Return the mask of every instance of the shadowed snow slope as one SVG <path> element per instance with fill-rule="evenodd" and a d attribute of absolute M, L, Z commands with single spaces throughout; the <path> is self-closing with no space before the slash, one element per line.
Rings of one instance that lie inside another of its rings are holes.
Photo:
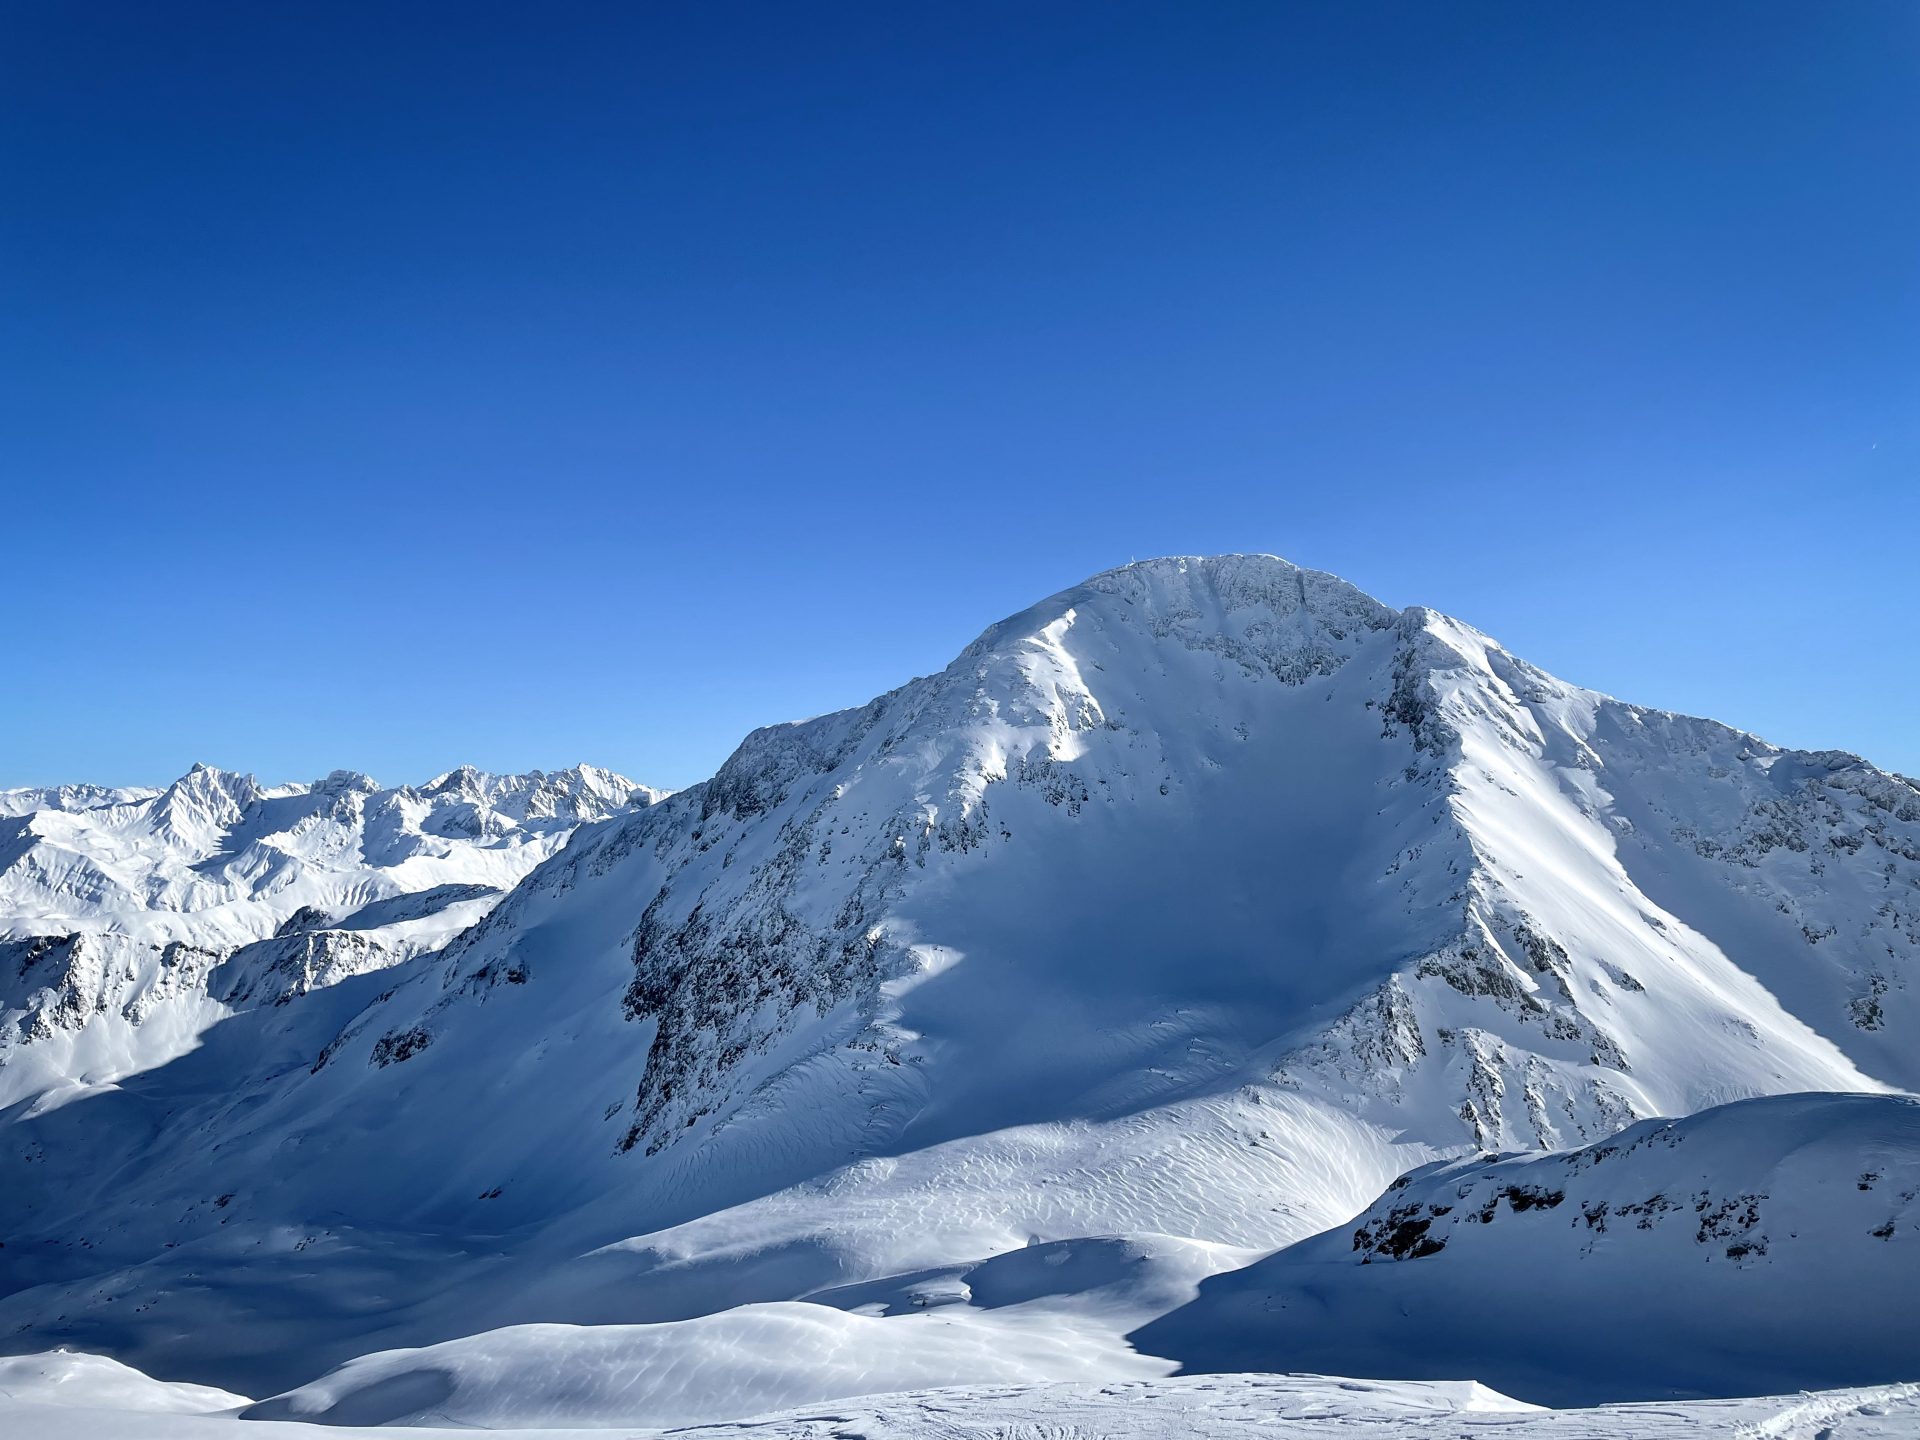
<path fill-rule="evenodd" d="M 1153 561 L 1102 574 L 993 627 L 946 669 L 850 711 L 754 732 L 707 783 L 578 833 L 485 917 L 434 953 L 221 1019 L 193 1052 L 60 1107 L 10 1115 L 0 1130 L 0 1344 L 28 1350 L 66 1339 L 164 1373 L 266 1394 L 373 1353 L 527 1326 L 623 1326 L 582 1345 L 644 1348 L 653 1373 L 700 1373 L 688 1395 L 781 1370 L 782 1325 L 860 1330 L 862 1352 L 922 1363 L 901 1332 L 946 1333 L 953 1380 L 1062 1355 L 1059 1377 L 1141 1374 L 1121 1336 L 1190 1300 L 1202 1278 L 1346 1221 L 1408 1167 L 1481 1150 L 1578 1147 L 1645 1118 L 1790 1091 L 1886 1091 L 1920 1082 L 1911 978 L 1920 925 L 1920 790 L 1847 755 L 1788 752 L 1721 725 L 1638 709 L 1552 679 L 1450 618 L 1385 608 L 1339 580 L 1265 556 Z M 977 1266 L 1033 1246 L 1094 1277 L 999 1306 L 980 1297 Z M 1096 1284 L 1113 1252 L 1142 1257 Z"/>

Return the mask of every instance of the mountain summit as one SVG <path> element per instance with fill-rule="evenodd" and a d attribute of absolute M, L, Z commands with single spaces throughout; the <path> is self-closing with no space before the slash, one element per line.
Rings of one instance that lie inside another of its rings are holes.
<path fill-rule="evenodd" d="M 1121 1337 L 1191 1298 L 1198 1280 L 1347 1221 L 1409 1167 L 1492 1151 L 1585 1147 L 1645 1119 L 1791 1091 L 1886 1092 L 1920 1085 L 1912 982 L 1920 935 L 1920 787 L 1846 754 L 1787 751 L 1721 724 L 1642 709 L 1554 679 L 1446 615 L 1385 607 L 1342 580 L 1268 556 L 1158 559 L 1103 573 L 991 627 L 947 668 L 848 711 L 753 732 L 709 781 L 580 830 L 484 916 L 429 954 L 223 1019 L 201 1050 L 6 1126 L 0 1331 L 103 1350 L 172 1375 L 259 1393 L 360 1355 L 542 1321 L 648 1327 L 632 1345 L 763 1351 L 781 1328 L 842 1311 L 882 1353 L 905 1332 L 879 1316 L 933 1309 L 977 1338 L 945 1375 L 994 1380 L 1039 1312 L 1080 1337 L 1040 1379 L 1158 1372 Z M 270 1413 L 336 1404 L 344 1379 Z M 456 771 L 416 799 L 469 791 Z M 372 1319 L 350 1297 L 371 1288 L 387 1298 Z"/>

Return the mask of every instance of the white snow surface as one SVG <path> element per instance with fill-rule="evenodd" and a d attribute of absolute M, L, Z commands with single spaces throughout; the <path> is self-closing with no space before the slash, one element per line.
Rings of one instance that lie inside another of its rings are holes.
<path fill-rule="evenodd" d="M 167 1376 L 264 1397 L 260 1414 L 374 1423 L 674 1425 L 930 1385 L 1195 1385 L 1170 1373 L 1230 1365 L 1203 1319 L 1229 1282 L 1258 1283 L 1301 1254 L 1362 1282 L 1347 1314 L 1364 1374 L 1489 1382 L 1517 1313 L 1512 1287 L 1491 1286 L 1479 1329 L 1440 1322 L 1401 1350 L 1366 1347 L 1375 1272 L 1456 1273 L 1468 1248 L 1359 1267 L 1348 1223 L 1407 1169 L 1489 1153 L 1581 1151 L 1649 1118 L 1719 1109 L 1729 1198 L 1766 1162 L 1770 1096 L 1846 1092 L 1891 1117 L 1920 1078 L 1912 972 L 1920 942 L 1920 788 L 1850 755 L 1786 751 L 1724 725 L 1637 708 L 1551 678 L 1449 617 L 1385 608 L 1338 579 L 1259 555 L 1150 561 L 1101 575 L 992 627 L 948 668 L 850 711 L 754 732 L 709 782 L 577 832 L 498 904 L 438 948 L 319 986 L 265 982 L 325 957 L 238 966 L 276 999 L 214 1014 L 187 1049 L 68 1099 L 0 1113 L 0 1345 L 25 1353 L 67 1343 Z M 1828 1298 L 1684 1376 L 1622 1350 L 1608 1397 L 1766 1390 L 1764 1364 L 1818 1316 L 1836 1353 L 1880 1318 Z M 1595 1368 L 1567 1326 L 1542 1326 L 1509 1392 L 1538 1396 Z M 1822 1161 L 1839 1173 L 1908 1164 L 1904 1128 L 1844 1125 Z M 1798 1384 L 1907 1380 L 1920 1365 L 1867 1343 L 1854 1371 L 1803 1367 Z M 1475 1274 L 1534 1263 L 1503 1216 L 1473 1243 Z M 1869 1252 L 1901 1277 L 1920 1241 L 1898 1227 Z M 1775 1239 L 1769 1255 L 1721 1262 L 1743 1276 L 1803 1252 Z M 1643 1245 L 1617 1264 L 1658 1276 L 1673 1257 Z M 1794 1284 L 1819 1287 L 1822 1249 L 1809 1241 Z M 1302 1369 L 1277 1346 L 1231 1368 Z"/>

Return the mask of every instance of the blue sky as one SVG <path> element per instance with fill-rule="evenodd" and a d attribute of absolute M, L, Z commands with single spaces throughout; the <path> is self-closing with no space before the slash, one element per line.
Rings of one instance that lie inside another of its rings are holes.
<path fill-rule="evenodd" d="M 1265 550 L 1345 575 L 1385 600 L 1456 612 L 1566 679 L 1919 773 L 1920 10 L 1908 3 L 755 5 L 189 4 L 13 5 L 0 25 L 0 472 L 7 597 L 0 611 L 0 783 L 162 782 L 198 759 L 286 780 L 349 765 L 398 783 L 466 762 L 504 770 L 594 760 L 662 785 L 700 779 L 752 725 L 850 705 L 945 662 L 987 623 L 1101 568 L 1154 553 Z"/>

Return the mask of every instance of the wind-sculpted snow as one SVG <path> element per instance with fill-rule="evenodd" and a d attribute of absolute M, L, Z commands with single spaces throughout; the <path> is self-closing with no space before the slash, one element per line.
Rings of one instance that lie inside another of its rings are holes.
<path fill-rule="evenodd" d="M 1265 557 L 1151 561 L 1099 576 L 992 627 L 950 666 L 852 710 L 753 732 L 709 782 L 574 834 L 501 900 L 409 860 L 421 900 L 286 892 L 268 926 L 186 989 L 243 1008 L 193 1032 L 202 1048 L 68 1103 L 0 1120 L 0 1336 L 19 1348 L 69 1340 L 162 1373 L 267 1395 L 361 1357 L 528 1326 L 640 1327 L 668 1355 L 690 1334 L 731 1337 L 700 1354 L 700 1394 L 782 1363 L 762 1308 L 879 1295 L 859 1345 L 890 1354 L 932 1296 L 999 1256 L 1175 1236 L 1183 1286 L 1347 1222 L 1411 1166 L 1485 1150 L 1578 1148 L 1650 1117 L 1793 1091 L 1879 1092 L 1916 1082 L 1909 1017 L 1920 882 L 1910 784 L 1850 758 L 1795 756 L 1723 726 L 1640 710 L 1552 679 L 1447 616 L 1385 608 L 1339 580 Z M 1182 1303 L 1170 1282 L 1138 1305 L 1095 1285 L 1046 1299 L 1044 1327 L 1108 1374 L 1137 1374 L 1123 1337 Z M 1006 1315 L 969 1298 L 945 1315 L 983 1366 L 1023 1353 Z M 476 807 L 417 824 L 382 854 L 493 832 Z M 408 957 L 366 960 L 360 918 L 394 915 L 423 937 Z M 183 835 L 206 814 L 266 803 L 224 783 L 172 822 Z M 435 793 L 469 797 L 486 787 L 451 776 Z"/>
<path fill-rule="evenodd" d="M 1190 1370 L 1300 1369 L 1447 1379 L 1469 1373 L 1509 1393 L 1546 1404 L 1585 1404 L 1665 1393 L 1749 1394 L 1805 1387 L 1832 1387 L 1914 1373 L 1920 1322 L 1920 1100 L 1893 1096 L 1799 1095 L 1742 1101 L 1681 1120 L 1649 1120 L 1579 1151 L 1440 1162 L 1407 1174 L 1353 1222 L 1202 1285 L 1200 1299 L 1132 1336 L 1141 1350 L 1182 1360 Z"/>

